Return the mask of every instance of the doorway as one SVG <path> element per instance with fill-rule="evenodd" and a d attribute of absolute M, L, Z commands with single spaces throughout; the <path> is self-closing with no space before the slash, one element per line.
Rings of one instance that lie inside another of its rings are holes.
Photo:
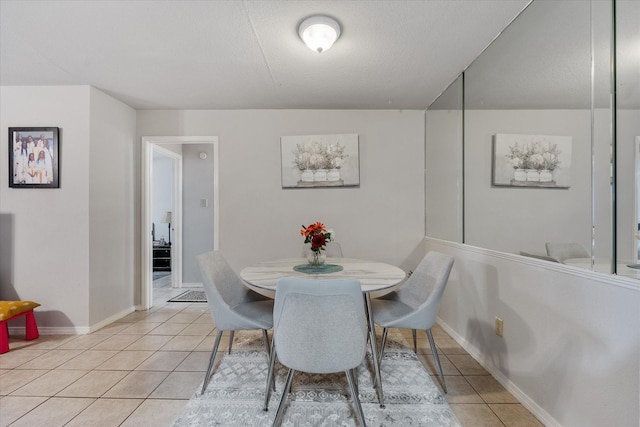
<path fill-rule="evenodd" d="M 182 189 L 183 167 L 182 145 L 165 145 L 153 144 L 152 149 L 152 178 L 150 187 L 151 195 L 152 287 L 154 297 L 160 296 L 159 289 L 163 290 L 163 296 L 173 288 L 182 288 L 182 235 L 176 232 L 175 224 L 180 223 L 183 216 L 180 202 L 183 198 Z"/>
<path fill-rule="evenodd" d="M 203 247 L 214 250 L 218 248 L 218 220 L 219 216 L 218 189 L 218 174 L 219 166 L 217 137 L 142 137 L 141 234 L 141 280 L 139 309 L 144 310 L 153 307 L 153 247 L 151 243 L 155 238 L 156 230 L 161 235 L 160 230 L 171 231 L 171 281 L 174 288 L 182 288 L 184 275 L 189 286 L 194 284 L 194 268 L 195 258 L 189 244 L 183 245 L 184 240 L 193 241 L 189 230 L 195 228 L 209 231 L 197 233 L 199 240 L 196 244 L 196 252 Z M 172 192 L 171 210 L 167 209 L 163 219 L 154 218 L 153 207 L 154 152 L 160 152 L 169 157 L 175 157 L 175 173 L 172 182 Z M 205 196 L 195 192 L 194 187 L 206 192 Z M 205 218 L 201 215 L 206 209 L 211 213 Z M 189 175 L 189 168 L 196 171 Z M 170 224 L 166 219 L 169 212 Z M 162 232 L 166 244 L 167 239 Z M 204 184 L 205 188 L 200 188 Z"/>

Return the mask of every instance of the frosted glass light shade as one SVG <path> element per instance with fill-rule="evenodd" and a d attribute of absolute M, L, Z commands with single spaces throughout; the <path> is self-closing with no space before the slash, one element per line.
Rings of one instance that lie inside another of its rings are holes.
<path fill-rule="evenodd" d="M 313 16 L 304 20 L 299 27 L 299 36 L 311 50 L 317 51 L 319 53 L 329 49 L 339 37 L 341 32 L 338 22 L 332 18 L 325 16 Z"/>

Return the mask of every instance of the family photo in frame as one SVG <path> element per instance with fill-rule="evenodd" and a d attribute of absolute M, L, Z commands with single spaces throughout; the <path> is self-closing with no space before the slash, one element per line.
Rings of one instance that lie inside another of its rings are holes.
<path fill-rule="evenodd" d="M 59 144 L 59 127 L 11 127 L 9 131 L 9 188 L 59 188 L 59 173 L 58 166 Z"/>

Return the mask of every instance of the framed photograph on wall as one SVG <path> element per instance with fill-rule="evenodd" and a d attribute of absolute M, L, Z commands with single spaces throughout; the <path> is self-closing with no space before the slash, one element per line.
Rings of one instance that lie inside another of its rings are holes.
<path fill-rule="evenodd" d="M 310 188 L 333 187 L 350 187 L 359 186 L 359 142 L 357 134 L 336 134 L 328 135 L 281 136 L 282 177 L 282 188 Z"/>
<path fill-rule="evenodd" d="M 497 187 L 536 188 L 545 188 L 568 189 L 570 185 L 570 179 L 572 148 L 572 137 L 565 136 L 532 135 L 512 134 L 496 134 L 493 139 L 492 166 L 492 186 Z"/>
<path fill-rule="evenodd" d="M 9 132 L 8 144 L 9 156 L 9 188 L 59 188 L 59 127 L 10 127 Z"/>

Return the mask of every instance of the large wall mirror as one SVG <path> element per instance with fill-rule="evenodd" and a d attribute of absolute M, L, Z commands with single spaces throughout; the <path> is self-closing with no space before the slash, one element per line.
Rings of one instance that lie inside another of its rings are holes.
<path fill-rule="evenodd" d="M 427 177 L 427 235 L 500 251 L 537 257 L 601 271 L 639 277 L 640 270 L 631 268 L 638 264 L 638 235 L 640 220 L 640 159 L 635 143 L 640 131 L 640 73 L 639 2 L 635 0 L 568 0 L 552 1 L 534 0 L 426 111 Z M 456 158 L 461 170 L 438 171 L 434 157 Z M 449 188 L 461 201 L 454 205 L 452 195 L 442 196 L 430 181 L 440 186 L 463 182 L 461 186 Z M 439 206 L 447 206 L 448 215 L 438 211 Z M 612 73 L 612 60 L 615 56 L 617 71 Z"/>

